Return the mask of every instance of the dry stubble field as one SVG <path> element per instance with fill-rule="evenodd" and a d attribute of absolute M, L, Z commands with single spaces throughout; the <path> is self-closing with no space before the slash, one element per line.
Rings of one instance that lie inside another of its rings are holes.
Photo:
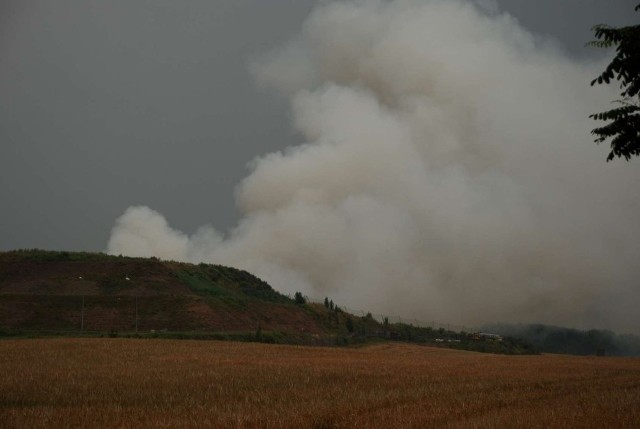
<path fill-rule="evenodd" d="M 0 341 L 0 426 L 11 428 L 142 428 L 206 428 L 210 427 L 317 428 L 348 427 L 371 428 L 562 427 L 625 428 L 640 427 L 640 359 L 553 356 L 501 356 L 399 344 L 387 344 L 356 348 L 319 348 L 224 342 L 120 339 L 39 339 Z"/>

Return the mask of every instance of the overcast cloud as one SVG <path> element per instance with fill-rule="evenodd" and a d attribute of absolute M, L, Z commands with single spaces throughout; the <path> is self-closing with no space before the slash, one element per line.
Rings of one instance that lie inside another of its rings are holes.
<path fill-rule="evenodd" d="M 175 227 L 191 232 L 204 223 L 225 230 L 238 222 L 233 189 L 248 172 L 246 164 L 257 156 L 303 142 L 291 129 L 286 100 L 257 88 L 246 66 L 252 58 L 276 47 L 297 32 L 316 1 L 310 0 L 123 1 L 45 0 L 3 0 L 0 7 L 0 249 L 37 247 L 50 249 L 103 250 L 115 217 L 131 204 L 146 204 L 164 213 Z M 565 50 L 576 57 L 604 54 L 583 46 L 591 37 L 590 26 L 601 21 L 617 25 L 634 22 L 633 0 L 502 0 L 499 4 L 535 33 L 554 36 Z M 585 150 L 607 152 L 585 141 Z"/>

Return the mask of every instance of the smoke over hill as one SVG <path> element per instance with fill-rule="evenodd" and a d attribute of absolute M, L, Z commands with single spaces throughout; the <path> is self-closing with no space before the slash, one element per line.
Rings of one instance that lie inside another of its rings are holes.
<path fill-rule="evenodd" d="M 527 33 L 511 16 L 460 1 L 397 1 L 322 2 L 303 25 L 301 33 L 285 46 L 256 61 L 252 68 L 258 81 L 290 98 L 294 125 L 306 143 L 253 160 L 251 174 L 237 187 L 237 201 L 244 214 L 238 226 L 224 235 L 207 226 L 190 235 L 172 229 L 162 215 L 144 206 L 131 207 L 117 220 L 108 244 L 109 253 L 228 264 L 249 270 L 284 292 L 301 291 L 312 296 L 330 296 L 348 306 L 384 313 L 469 324 L 490 321 L 542 322 L 582 327 L 595 326 L 626 330 L 639 326 L 640 314 L 633 304 L 640 302 L 638 256 L 640 205 L 637 189 L 640 173 L 634 163 L 605 164 L 607 150 L 591 143 L 589 114 L 603 110 L 616 93 L 612 88 L 590 88 L 588 83 L 604 65 L 571 61 L 552 42 Z"/>

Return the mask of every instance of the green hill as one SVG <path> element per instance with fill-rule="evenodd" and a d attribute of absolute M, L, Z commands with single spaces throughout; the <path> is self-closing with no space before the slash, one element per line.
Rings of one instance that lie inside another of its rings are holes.
<path fill-rule="evenodd" d="M 506 338 L 499 341 L 489 340 L 465 333 L 376 320 L 369 314 L 359 317 L 343 311 L 327 299 L 324 304 L 308 302 L 299 294 L 293 299 L 274 290 L 270 285 L 246 271 L 213 264 L 192 264 L 148 258 L 113 256 L 99 253 L 17 250 L 0 253 L 0 336 L 93 335 L 227 339 L 298 344 L 345 345 L 369 341 L 392 340 L 495 353 L 529 354 L 535 351 L 526 344 Z"/>
<path fill-rule="evenodd" d="M 152 333 L 158 335 L 180 332 L 184 335 L 207 335 L 217 337 L 250 337 L 259 334 L 265 340 L 284 342 L 325 343 L 348 333 L 343 315 L 336 317 L 322 305 L 312 304 L 298 305 L 290 298 L 273 290 L 267 283 L 245 271 L 217 265 L 203 264 L 196 265 L 149 258 L 137 258 L 114 256 L 97 253 L 55 252 L 36 250 L 0 252 L 0 328 L 5 332 L 59 332 L 78 333 L 101 332 L 113 334 L 136 333 Z"/>

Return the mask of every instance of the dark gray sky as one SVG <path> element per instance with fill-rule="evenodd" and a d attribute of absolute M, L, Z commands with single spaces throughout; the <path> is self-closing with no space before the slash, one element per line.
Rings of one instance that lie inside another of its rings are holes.
<path fill-rule="evenodd" d="M 36 0 L 3 0 L 0 4 L 0 250 L 35 247 L 48 249 L 103 250 L 115 220 L 129 205 L 144 204 L 164 214 L 175 228 L 190 232 L 207 223 L 223 231 L 237 222 L 238 214 L 234 206 L 234 187 L 247 173 L 246 164 L 255 157 L 299 142 L 291 130 L 285 101 L 257 88 L 246 67 L 252 57 L 279 45 L 295 34 L 314 5 L 314 0 L 116 1 L 61 0 L 56 2 Z M 554 37 L 576 59 L 603 54 L 583 46 L 591 37 L 590 26 L 600 22 L 624 26 L 638 21 L 632 9 L 638 0 L 499 0 L 500 6 L 533 32 Z M 585 150 L 594 149 L 587 140 Z"/>

